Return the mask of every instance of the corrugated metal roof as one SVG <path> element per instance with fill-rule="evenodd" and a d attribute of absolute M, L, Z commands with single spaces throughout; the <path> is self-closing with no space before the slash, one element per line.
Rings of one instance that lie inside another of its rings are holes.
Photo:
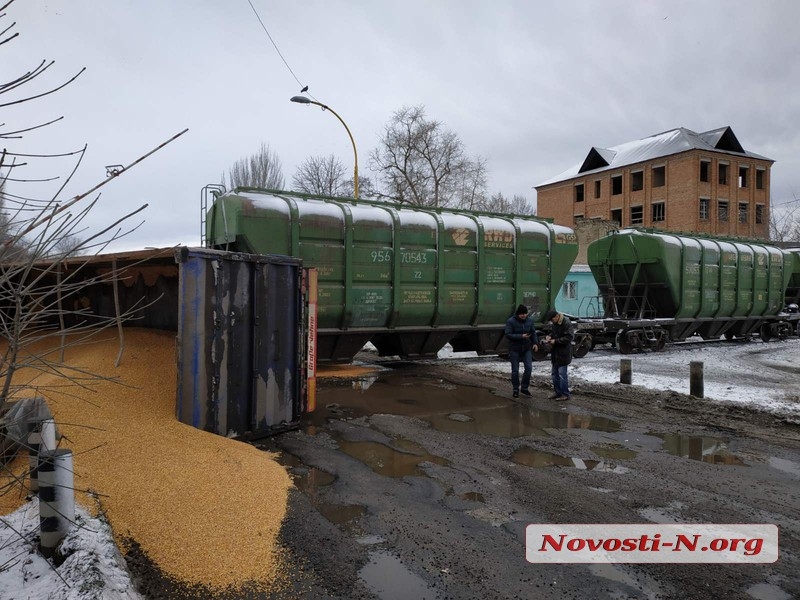
<path fill-rule="evenodd" d="M 697 133 L 682 127 L 664 132 L 642 139 L 624 143 L 610 148 L 593 147 L 584 161 L 573 166 L 556 176 L 536 186 L 536 188 L 581 176 L 594 174 L 691 150 L 697 149 L 749 157 L 762 160 L 774 161 L 763 156 L 744 150 L 730 127 L 727 126 L 701 133 Z"/>

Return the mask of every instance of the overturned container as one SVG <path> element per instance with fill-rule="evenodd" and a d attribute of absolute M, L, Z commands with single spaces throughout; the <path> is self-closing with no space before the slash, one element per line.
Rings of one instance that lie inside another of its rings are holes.
<path fill-rule="evenodd" d="M 246 254 L 184 247 L 176 251 L 180 274 L 177 349 L 178 376 L 177 395 L 177 417 L 182 422 L 213 433 L 241 439 L 252 439 L 294 428 L 308 405 L 305 322 L 304 275 L 301 260 L 283 256 Z"/>

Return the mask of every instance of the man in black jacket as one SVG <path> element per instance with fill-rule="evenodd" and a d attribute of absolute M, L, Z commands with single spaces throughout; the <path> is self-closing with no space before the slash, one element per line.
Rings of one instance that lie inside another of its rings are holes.
<path fill-rule="evenodd" d="M 528 316 L 528 308 L 524 305 L 519 305 L 515 314 L 508 319 L 505 326 L 505 335 L 509 341 L 509 356 L 511 364 L 511 377 L 513 397 L 518 398 L 520 393 L 526 396 L 531 396 L 529 389 L 532 367 L 532 350 L 538 350 L 538 339 L 533 319 Z M 520 388 L 519 367 L 520 360 L 524 366 L 524 370 Z"/>
<path fill-rule="evenodd" d="M 570 393 L 568 385 L 568 367 L 572 359 L 572 343 L 574 336 L 574 328 L 566 315 L 550 309 L 545 315 L 544 321 L 553 324 L 550 334 L 545 338 L 545 342 L 552 344 L 551 356 L 554 393 L 549 399 L 570 400 Z"/>

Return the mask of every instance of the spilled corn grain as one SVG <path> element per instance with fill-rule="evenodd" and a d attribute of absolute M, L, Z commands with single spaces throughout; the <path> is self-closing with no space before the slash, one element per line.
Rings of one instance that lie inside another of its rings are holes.
<path fill-rule="evenodd" d="M 78 387 L 56 392 L 47 387 L 62 383 L 54 375 L 39 375 L 31 382 L 47 400 L 65 438 L 61 444 L 75 451 L 75 488 L 96 491 L 119 543 L 132 538 L 169 578 L 219 589 L 256 584 L 273 585 L 281 571 L 277 537 L 285 511 L 290 481 L 284 469 L 269 455 L 249 445 L 192 428 L 177 421 L 175 416 L 176 374 L 174 333 L 130 328 L 125 335 L 126 349 L 119 367 L 114 367 L 119 341 L 110 333 L 102 333 L 98 342 L 68 349 L 65 362 L 99 375 L 118 378 L 124 386 L 107 381 L 92 381 L 90 392 Z M 34 375 L 21 371 L 15 383 Z"/>
<path fill-rule="evenodd" d="M 22 506 L 27 501 L 26 496 L 30 493 L 27 489 L 25 484 L 28 482 L 25 479 L 29 470 L 29 463 L 27 452 L 23 451 L 12 460 L 0 468 L 0 515 L 5 515 L 13 512 Z"/>

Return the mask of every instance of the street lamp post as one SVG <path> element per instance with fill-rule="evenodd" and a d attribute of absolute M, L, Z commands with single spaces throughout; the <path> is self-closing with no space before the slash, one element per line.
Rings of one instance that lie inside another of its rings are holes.
<path fill-rule="evenodd" d="M 304 104 L 313 104 L 331 112 L 342 124 L 345 128 L 352 144 L 354 153 L 354 198 L 359 199 L 358 169 L 358 160 L 356 146 L 354 139 L 347 125 L 340 115 L 327 105 L 321 103 L 303 96 L 293 96 L 290 100 L 293 102 Z"/>

